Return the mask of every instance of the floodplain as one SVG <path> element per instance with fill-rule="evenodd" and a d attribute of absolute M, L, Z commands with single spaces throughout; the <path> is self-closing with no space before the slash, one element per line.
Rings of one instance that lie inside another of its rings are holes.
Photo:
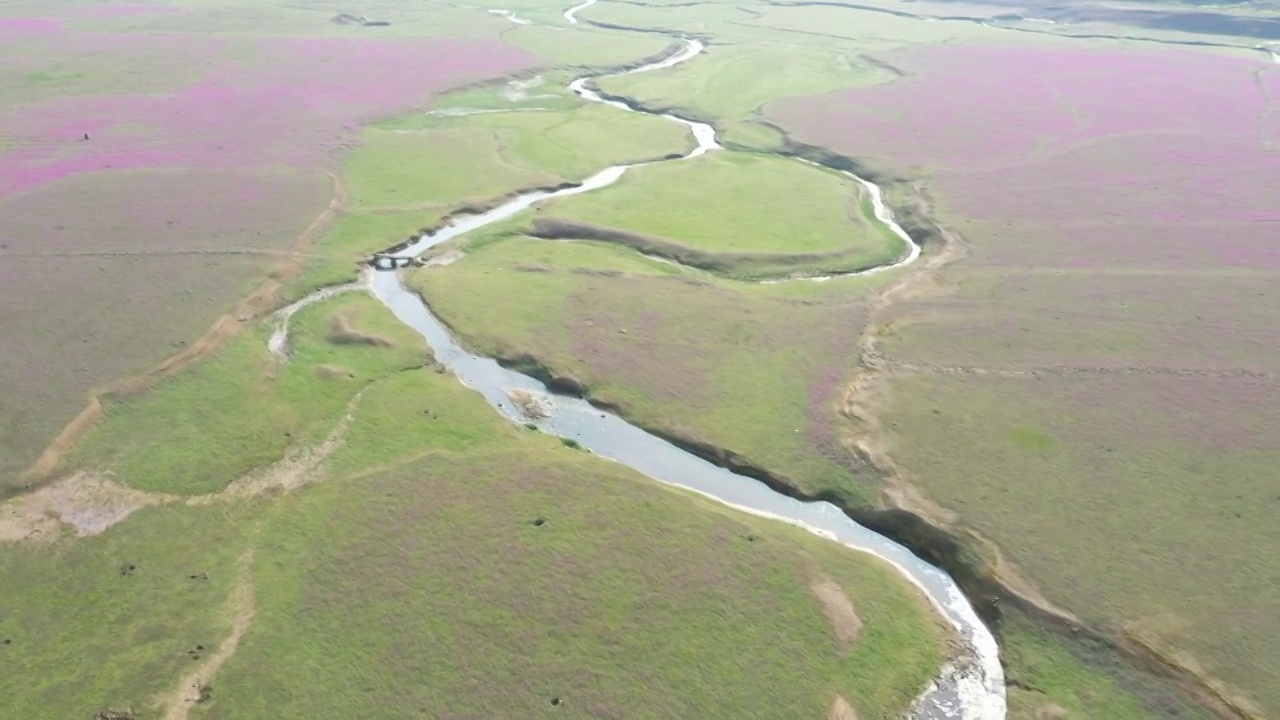
<path fill-rule="evenodd" d="M 1011 718 L 1263 718 L 1278 710 L 1272 468 L 1276 461 L 1275 215 L 1278 72 L 1238 35 L 1209 35 L 1180 21 L 1161 29 L 1118 11 L 1075 30 L 954 3 L 644 5 L 604 0 L 576 11 L 535 1 L 476 7 L 375 2 L 362 9 L 281 4 L 15 5 L 0 11 L 0 217 L 6 317 L 0 436 L 0 577 L 0 658 L 0 693 L 26 716 L 141 718 L 326 716 L 901 717 L 943 665 L 959 660 L 958 639 L 920 592 L 886 564 L 811 534 L 666 487 L 554 437 L 498 417 L 360 284 L 368 256 L 537 188 L 568 187 L 609 166 L 638 163 L 613 186 L 550 202 L 432 249 L 404 279 L 464 343 L 794 497 L 826 499 L 947 568 L 999 638 Z M 713 124 L 724 147 L 693 159 L 686 125 L 582 100 L 565 87 L 575 77 L 606 74 L 591 85 L 632 105 Z M 923 252 L 917 262 L 876 273 L 908 251 L 846 169 L 876 183 Z M 708 49 L 674 68 L 626 73 L 680 48 L 691 37 Z M 324 287 L 334 291 L 286 318 L 276 312 Z"/>

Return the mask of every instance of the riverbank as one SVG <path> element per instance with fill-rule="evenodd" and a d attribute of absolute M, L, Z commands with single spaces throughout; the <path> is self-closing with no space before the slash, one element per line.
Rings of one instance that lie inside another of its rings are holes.
<path fill-rule="evenodd" d="M 994 639 L 944 574 L 917 561 L 901 547 L 885 546 L 877 539 L 852 540 L 863 531 L 855 524 L 843 527 L 844 543 L 882 557 L 894 556 L 894 564 L 921 585 L 967 640 L 974 659 L 969 667 L 960 667 L 955 688 L 968 718 L 1003 718 L 1005 713 L 1004 685 Z M 406 293 L 395 273 L 372 273 L 368 276 L 374 292 L 399 318 L 419 331 L 436 351 L 438 359 L 468 385 L 481 391 L 495 408 L 502 410 L 513 386 L 540 392 L 535 380 L 501 369 L 497 363 L 462 351 L 419 296 Z M 758 505 L 746 505 L 726 498 L 743 492 L 740 477 L 716 478 L 705 469 L 688 468 L 682 473 L 673 474 L 651 461 L 661 455 L 650 434 L 632 432 L 631 425 L 613 424 L 612 429 L 591 428 L 595 435 L 583 441 L 588 428 L 576 422 L 570 424 L 572 437 L 557 427 L 557 414 L 533 423 L 598 452 L 608 446 L 607 454 L 662 481 L 702 491 L 735 507 L 753 507 L 758 511 L 798 521 L 803 527 L 818 527 L 795 516 L 802 508 L 790 507 L 785 514 L 776 513 L 776 493 L 758 500 Z M 630 167 L 617 166 L 601 171 L 578 186 L 553 193 L 534 193 L 421 239 L 397 254 L 411 258 L 466 233 L 507 219 L 537 203 L 592 191 L 615 183 Z M 676 116 L 662 115 L 666 119 L 689 126 L 699 145 L 685 157 L 693 158 L 719 148 L 712 127 Z M 880 198 L 878 189 L 861 179 L 871 192 L 878 219 L 895 228 L 894 232 L 916 248 L 908 257 L 914 261 L 920 250 L 896 223 Z M 703 46 L 699 41 L 689 40 L 689 51 L 670 60 L 632 71 L 637 73 L 669 67 L 696 56 Z M 584 98 L 632 110 L 623 103 L 605 100 L 586 87 L 584 78 L 569 85 Z M 668 453 L 668 462 L 688 463 L 694 456 Z M 823 514 L 822 505 L 803 506 L 805 515 Z M 708 476 L 705 482 L 692 481 L 699 473 Z M 599 416 L 608 425 L 609 414 Z M 520 419 L 507 410 L 514 421 Z"/>
<path fill-rule="evenodd" d="M 620 466 L 503 419 L 441 368 L 402 324 L 360 292 L 345 292 L 256 323 L 197 364 L 106 404 L 103 419 L 77 447 L 71 463 L 91 474 L 90 492 L 65 477 L 24 500 L 0 505 L 5 532 L 11 509 L 21 511 L 40 529 L 0 546 L 0 571 L 23 582 L 4 585 L 0 603 L 19 610 L 0 622 L 0 650 L 19 659 L 0 687 L 13 706 L 30 715 L 150 714 L 245 718 L 342 713 L 399 717 L 425 711 L 482 715 L 561 713 L 624 714 L 635 708 L 665 716 L 826 715 L 833 709 L 885 720 L 899 716 L 944 664 L 957 636 L 915 588 L 883 563 L 782 523 L 730 510 L 693 494 L 664 487 Z M 383 223 L 344 225 L 344 246 L 395 236 L 413 217 L 398 210 Z M 94 679 L 52 696 L 50 683 L 64 687 L 70 674 Z M 112 656 L 112 673 L 95 672 L 94 658 Z"/>

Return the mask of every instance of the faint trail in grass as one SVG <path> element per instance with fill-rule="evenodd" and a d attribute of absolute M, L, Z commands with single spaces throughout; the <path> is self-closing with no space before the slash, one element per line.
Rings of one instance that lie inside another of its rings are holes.
<path fill-rule="evenodd" d="M 842 696 L 837 696 L 828 713 L 827 720 L 858 720 L 858 716 L 852 705 Z"/>
<path fill-rule="evenodd" d="M 343 179 L 337 173 L 330 173 L 334 193 L 328 205 L 313 222 L 296 237 L 282 264 L 231 312 L 220 316 L 206 332 L 179 352 L 166 358 L 150 370 L 140 375 L 121 379 L 91 393 L 86 406 L 54 439 L 44 450 L 34 464 L 20 475 L 19 479 L 29 488 L 45 483 L 58 469 L 63 457 L 104 414 L 104 408 L 100 398 L 107 393 L 119 390 L 135 392 L 155 381 L 173 374 L 209 356 L 263 313 L 275 300 L 282 286 L 281 281 L 297 273 L 302 268 L 303 254 L 331 224 L 349 200 L 349 192 Z"/>
<path fill-rule="evenodd" d="M 355 416 L 355 410 L 373 382 L 357 393 L 348 403 L 336 425 L 320 443 L 312 446 L 301 446 L 289 452 L 280 460 L 265 468 L 233 481 L 229 486 L 217 494 L 195 497 L 187 501 L 187 505 L 200 505 L 258 496 L 272 490 L 291 491 L 323 478 L 324 472 L 323 464 L 342 444 Z"/>
<path fill-rule="evenodd" d="M 229 635 L 219 644 L 218 648 L 193 671 L 182 678 L 175 689 L 165 695 L 158 704 L 164 711 L 163 720 L 186 720 L 192 707 L 206 701 L 212 690 L 212 680 L 218 671 L 235 653 L 241 640 L 251 625 L 257 609 L 254 587 L 251 572 L 253 552 L 250 548 L 239 559 L 236 579 L 225 605 L 230 627 Z"/>
<path fill-rule="evenodd" d="M 273 316 L 277 324 L 267 343 L 267 348 L 280 364 L 288 361 L 289 354 L 288 345 L 288 324 L 291 317 L 299 311 L 305 308 L 335 296 L 358 290 L 363 290 L 363 286 L 357 282 L 323 289 L 308 296 L 276 312 Z"/>
<path fill-rule="evenodd" d="M 1260 96 L 1262 104 L 1257 120 L 1257 128 L 1259 147 L 1265 151 L 1271 151 L 1276 149 L 1276 145 L 1269 136 L 1268 126 L 1273 110 L 1273 103 L 1265 79 L 1267 73 L 1273 71 L 1275 64 L 1280 64 L 1280 56 L 1272 52 L 1271 57 L 1276 61 L 1272 65 L 1255 70 L 1253 74 L 1254 82 Z"/>
<path fill-rule="evenodd" d="M 62 537 L 64 528 L 70 525 L 78 538 L 101 533 L 144 507 L 179 503 L 191 506 L 205 506 L 255 497 L 274 491 L 292 491 L 322 479 L 325 472 L 324 463 L 342 446 L 361 400 L 375 380 L 356 393 L 348 403 L 338 421 L 325 438 L 315 445 L 294 446 L 281 459 L 234 481 L 221 491 L 205 495 L 189 496 L 140 491 L 113 480 L 109 474 L 81 471 L 30 493 L 0 503 L 0 543 L 29 541 L 52 542 Z"/>
<path fill-rule="evenodd" d="M 1009 368 L 978 366 L 948 366 L 888 360 L 882 357 L 870 357 L 867 361 L 882 369 L 926 374 L 986 376 L 1014 378 L 1053 376 L 1100 375 L 1132 375 L 1186 377 L 1220 379 L 1245 379 L 1269 381 L 1277 379 L 1277 373 L 1244 369 L 1228 369 L 1220 370 L 1147 366 L 1048 366 L 1028 368 Z"/>

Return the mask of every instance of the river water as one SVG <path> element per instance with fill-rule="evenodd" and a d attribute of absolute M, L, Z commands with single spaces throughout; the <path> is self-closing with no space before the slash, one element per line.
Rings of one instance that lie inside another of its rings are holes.
<path fill-rule="evenodd" d="M 624 464 L 658 481 L 685 488 L 742 511 L 786 522 L 886 561 L 922 590 L 965 640 L 966 652 L 947 665 L 908 716 L 920 720 L 959 718 L 971 720 L 1004 720 L 1006 712 L 1005 684 L 996 641 L 949 575 L 920 559 L 904 547 L 852 521 L 836 507 L 826 502 L 801 502 L 776 492 L 762 483 L 714 465 L 580 399 L 551 394 L 539 380 L 499 366 L 495 360 L 468 352 L 453 336 L 419 296 L 404 287 L 399 273 L 367 270 L 361 281 L 402 321 L 422 334 L 440 361 L 467 386 L 480 393 L 494 409 L 516 423 L 533 422 L 544 432 L 573 440 L 596 455 Z M 390 255 L 403 258 L 416 257 L 435 246 L 512 216 L 540 202 L 588 192 L 608 186 L 637 164 L 608 167 L 569 189 L 529 192 L 483 214 L 464 217 Z M 919 257 L 921 247 L 896 223 L 877 186 L 857 176 L 849 175 L 867 189 L 873 201 L 875 216 L 908 244 L 908 252 L 891 264 L 862 272 L 875 272 L 911 263 Z M 714 127 L 666 113 L 662 118 L 688 126 L 698 145 L 683 158 L 657 162 L 677 162 L 719 149 Z M 705 46 L 699 41 L 682 38 L 686 48 L 666 59 L 634 69 L 630 73 L 650 72 L 672 67 L 699 55 Z M 548 409 L 546 418 L 532 420 L 515 407 L 508 393 L 524 390 L 542 398 Z M 605 100 L 585 85 L 592 78 L 579 78 L 569 88 L 589 102 L 601 102 L 628 112 L 635 111 L 622 103 Z M 286 340 L 283 329 L 272 337 L 272 351 L 283 352 Z M 566 19 L 576 24 L 575 13 L 597 1 L 590 0 L 563 13 Z M 289 307 L 304 306 L 324 298 L 313 295 Z M 285 321 L 291 313 L 288 307 L 280 313 Z"/>

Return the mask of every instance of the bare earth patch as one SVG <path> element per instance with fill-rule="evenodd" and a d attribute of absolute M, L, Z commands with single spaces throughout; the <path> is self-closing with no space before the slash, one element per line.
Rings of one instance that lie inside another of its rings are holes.
<path fill-rule="evenodd" d="M 460 250 L 451 250 L 431 258 L 425 261 L 424 267 L 445 267 L 454 264 L 466 255 Z"/>
<path fill-rule="evenodd" d="M 809 589 L 820 601 L 824 613 L 831 623 L 837 642 L 839 655 L 845 656 L 852 648 L 859 634 L 863 624 L 852 603 L 839 585 L 828 579 L 823 579 L 812 582 Z"/>
<path fill-rule="evenodd" d="M 140 491 L 115 482 L 103 474 L 81 471 L 65 479 L 0 504 L 0 543 L 42 540 L 52 542 L 60 536 L 64 525 L 72 526 L 78 537 L 100 534 L 144 507 L 181 501 L 194 507 L 261 495 L 272 490 L 295 490 L 322 477 L 324 462 L 341 446 L 364 391 L 360 391 L 348 404 L 341 419 L 325 439 L 316 445 L 292 448 L 280 461 L 237 480 L 219 493 L 184 498 L 174 495 Z"/>
<path fill-rule="evenodd" d="M 841 696 L 837 696 L 827 716 L 827 720 L 858 720 L 857 713 L 847 700 Z"/>
<path fill-rule="evenodd" d="M 394 345 L 393 341 L 383 336 L 374 334 L 364 333 L 353 326 L 349 318 L 343 313 L 334 318 L 328 339 L 335 344 L 354 345 L 367 345 L 377 347 L 390 347 Z"/>
<path fill-rule="evenodd" d="M 79 471 L 63 482 L 52 484 L 30 494 L 18 497 L 0 507 L 0 542 L 15 542 L 27 540 L 55 540 L 61 533 L 65 524 L 71 526 L 79 537 L 99 534 L 143 507 L 169 502 L 175 498 L 162 494 L 144 492 L 123 486 L 102 475 Z"/>
<path fill-rule="evenodd" d="M 545 419 L 550 413 L 549 400 L 525 390 L 514 389 L 507 392 L 508 396 L 523 415 L 531 419 Z"/>

